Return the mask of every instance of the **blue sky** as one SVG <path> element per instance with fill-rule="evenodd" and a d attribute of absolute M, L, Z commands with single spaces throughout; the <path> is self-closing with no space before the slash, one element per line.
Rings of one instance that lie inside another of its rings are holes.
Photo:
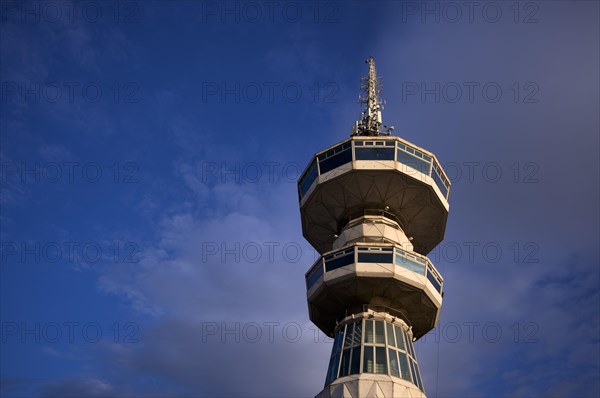
<path fill-rule="evenodd" d="M 592 397 L 600 395 L 599 290 L 599 3 L 594 1 L 483 2 L 471 7 L 462 2 L 215 2 L 211 1 L 42 3 L 1 2 L 0 34 L 1 127 L 1 316 L 0 395 L 5 396 L 234 396 L 313 397 L 323 386 L 331 342 L 311 326 L 306 309 L 304 274 L 317 257 L 301 234 L 295 179 L 315 152 L 345 138 L 358 115 L 359 77 L 366 73 L 365 58 L 372 53 L 383 81 L 384 123 L 396 126 L 394 133 L 435 153 L 453 181 L 445 240 L 430 256 L 446 280 L 440 326 L 416 344 L 426 390 L 429 397 Z"/>

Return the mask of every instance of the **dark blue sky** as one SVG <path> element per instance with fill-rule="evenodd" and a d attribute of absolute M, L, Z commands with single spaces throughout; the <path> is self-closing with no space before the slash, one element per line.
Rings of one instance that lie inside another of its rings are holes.
<path fill-rule="evenodd" d="M 446 239 L 430 256 L 445 279 L 445 294 L 440 325 L 416 345 L 428 397 L 455 397 L 594 397 L 600 395 L 599 190 L 599 3 L 595 1 L 470 2 L 247 2 L 185 1 L 41 3 L 1 2 L 0 42 L 1 214 L 1 396 L 315 396 L 322 389 L 331 344 L 307 319 L 304 274 L 317 257 L 301 236 L 295 179 L 315 152 L 347 137 L 361 110 L 356 101 L 367 55 L 374 55 L 383 84 L 384 123 L 397 126 L 394 133 L 435 153 L 453 181 Z"/>

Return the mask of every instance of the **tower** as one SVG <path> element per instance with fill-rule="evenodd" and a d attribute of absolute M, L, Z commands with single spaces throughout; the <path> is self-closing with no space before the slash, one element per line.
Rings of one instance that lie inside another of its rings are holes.
<path fill-rule="evenodd" d="M 306 274 L 307 297 L 310 320 L 334 341 L 324 387 L 317 398 L 410 397 L 425 397 L 425 390 L 421 378 L 413 343 L 437 325 L 443 297 L 443 279 L 426 255 L 443 239 L 449 207 L 448 200 L 450 183 L 434 154 L 399 137 L 390 135 L 392 129 L 382 125 L 380 92 L 381 84 L 377 77 L 374 60 L 371 56 L 367 61 L 369 72 L 361 81 L 362 95 L 359 100 L 365 106 L 360 119 L 353 127 L 349 138 L 317 153 L 312 159 L 298 180 L 298 188 L 303 235 L 321 256 Z"/>

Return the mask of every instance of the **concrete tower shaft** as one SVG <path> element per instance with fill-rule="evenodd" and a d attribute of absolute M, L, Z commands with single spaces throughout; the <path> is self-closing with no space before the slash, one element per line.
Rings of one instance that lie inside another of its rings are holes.
<path fill-rule="evenodd" d="M 392 219 L 385 216 L 385 211 L 379 212 L 371 211 L 373 212 L 363 212 L 361 216 L 353 219 L 343 228 L 340 234 L 333 242 L 333 248 L 338 249 L 353 243 L 361 242 L 368 243 L 390 243 L 395 244 L 407 251 L 413 251 L 414 247 L 398 223 Z"/>
<path fill-rule="evenodd" d="M 377 78 L 373 57 L 367 60 L 370 72 L 362 81 L 364 111 L 348 139 L 317 153 L 311 160 L 298 181 L 298 189 L 303 235 L 321 255 L 306 274 L 307 297 L 310 319 L 327 335 L 335 338 L 324 389 L 317 397 L 424 397 L 424 389 L 412 343 L 437 325 L 443 297 L 443 278 L 426 255 L 443 239 L 449 208 L 450 182 L 434 154 L 403 139 L 381 132 L 381 117 L 380 84 Z"/>

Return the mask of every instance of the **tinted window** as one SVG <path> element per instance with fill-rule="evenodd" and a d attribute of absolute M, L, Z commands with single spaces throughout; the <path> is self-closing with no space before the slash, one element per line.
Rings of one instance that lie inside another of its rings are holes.
<path fill-rule="evenodd" d="M 350 363 L 350 356 L 351 350 L 346 348 L 343 352 L 339 374 L 339 377 L 347 376 Z"/>
<path fill-rule="evenodd" d="M 394 149 L 387 147 L 356 147 L 355 152 L 356 160 L 394 160 Z"/>
<path fill-rule="evenodd" d="M 429 163 L 408 153 L 401 150 L 397 150 L 397 160 L 401 163 L 411 167 L 425 174 L 430 175 L 430 167 L 431 167 Z"/>
<path fill-rule="evenodd" d="M 373 263 L 392 263 L 393 260 L 392 253 L 365 252 L 359 252 L 358 257 L 358 262 Z"/>
<path fill-rule="evenodd" d="M 411 340 L 409 335 L 406 333 L 404 333 L 405 341 L 408 348 L 408 352 L 414 359 L 415 355 L 413 347 L 413 344 Z"/>
<path fill-rule="evenodd" d="M 303 197 L 309 189 L 317 177 L 318 173 L 316 161 L 314 159 L 310 165 L 306 173 L 303 177 L 299 184 L 301 197 Z"/>
<path fill-rule="evenodd" d="M 375 343 L 378 344 L 385 344 L 384 327 L 384 322 L 382 321 L 376 321 L 375 324 Z"/>
<path fill-rule="evenodd" d="M 307 288 L 310 289 L 323 273 L 323 266 L 321 261 L 319 261 L 319 262 L 311 271 L 308 275 L 307 278 Z"/>
<path fill-rule="evenodd" d="M 352 346 L 353 336 L 353 329 L 354 323 L 350 323 L 349 325 L 348 323 L 346 330 L 345 339 L 344 348 Z"/>
<path fill-rule="evenodd" d="M 387 374 L 387 365 L 386 348 L 384 347 L 376 347 L 376 362 L 375 373 L 383 374 Z"/>
<path fill-rule="evenodd" d="M 355 324 L 354 337 L 353 345 L 357 345 L 361 344 L 361 332 L 362 324 L 363 323 L 359 322 Z"/>
<path fill-rule="evenodd" d="M 405 347 L 403 337 L 403 333 L 401 329 L 397 326 L 394 326 L 396 333 L 396 337 L 397 347 L 400 349 L 405 350 Z"/>
<path fill-rule="evenodd" d="M 414 272 L 419 274 L 424 275 L 425 271 L 425 267 L 421 264 L 410 258 L 402 255 L 398 252 L 396 252 L 396 258 L 395 263 L 400 266 Z"/>
<path fill-rule="evenodd" d="M 328 272 L 336 269 L 353 263 L 354 261 L 354 254 L 352 251 L 351 253 L 339 257 L 327 259 L 326 258 L 325 263 L 326 271 Z"/>
<path fill-rule="evenodd" d="M 352 356 L 350 370 L 350 374 L 358 374 L 360 371 L 360 359 L 361 347 L 359 346 L 352 349 Z"/>
<path fill-rule="evenodd" d="M 338 167 L 351 161 L 352 161 L 352 153 L 350 149 L 347 149 L 342 152 L 338 153 L 326 158 L 322 158 L 322 156 L 319 156 L 319 166 L 321 175 Z"/>
<path fill-rule="evenodd" d="M 447 197 L 448 189 L 447 189 L 442 181 L 442 179 L 438 173 L 436 169 L 432 174 L 432 178 L 444 197 Z"/>
<path fill-rule="evenodd" d="M 413 373 L 413 379 L 415 384 L 422 390 L 422 386 L 420 382 L 414 361 L 411 360 L 410 362 L 411 366 L 411 369 Z"/>
<path fill-rule="evenodd" d="M 373 343 L 374 341 L 373 328 L 373 321 L 371 320 L 366 320 L 365 323 L 365 332 L 364 330 L 365 336 L 365 343 Z"/>
<path fill-rule="evenodd" d="M 363 371 L 365 373 L 374 373 L 373 347 L 365 346 L 364 348 L 364 352 Z"/>
<path fill-rule="evenodd" d="M 396 377 L 400 377 L 399 366 L 397 356 L 397 351 L 396 351 L 392 349 L 388 349 L 389 360 L 390 364 L 390 369 L 391 375 Z"/>
<path fill-rule="evenodd" d="M 400 352 L 398 352 L 399 360 L 401 371 L 401 377 L 406 380 L 412 382 L 412 379 L 410 374 L 408 362 L 407 357 L 404 353 Z"/>
<path fill-rule="evenodd" d="M 396 347 L 396 343 L 394 335 L 394 325 L 390 324 L 391 323 L 386 323 L 387 335 L 388 344 L 392 346 L 392 347 Z"/>
<path fill-rule="evenodd" d="M 441 286 L 437 279 L 436 280 L 435 276 L 430 272 L 427 273 L 427 278 L 435 288 L 437 291 L 441 293 Z"/>

